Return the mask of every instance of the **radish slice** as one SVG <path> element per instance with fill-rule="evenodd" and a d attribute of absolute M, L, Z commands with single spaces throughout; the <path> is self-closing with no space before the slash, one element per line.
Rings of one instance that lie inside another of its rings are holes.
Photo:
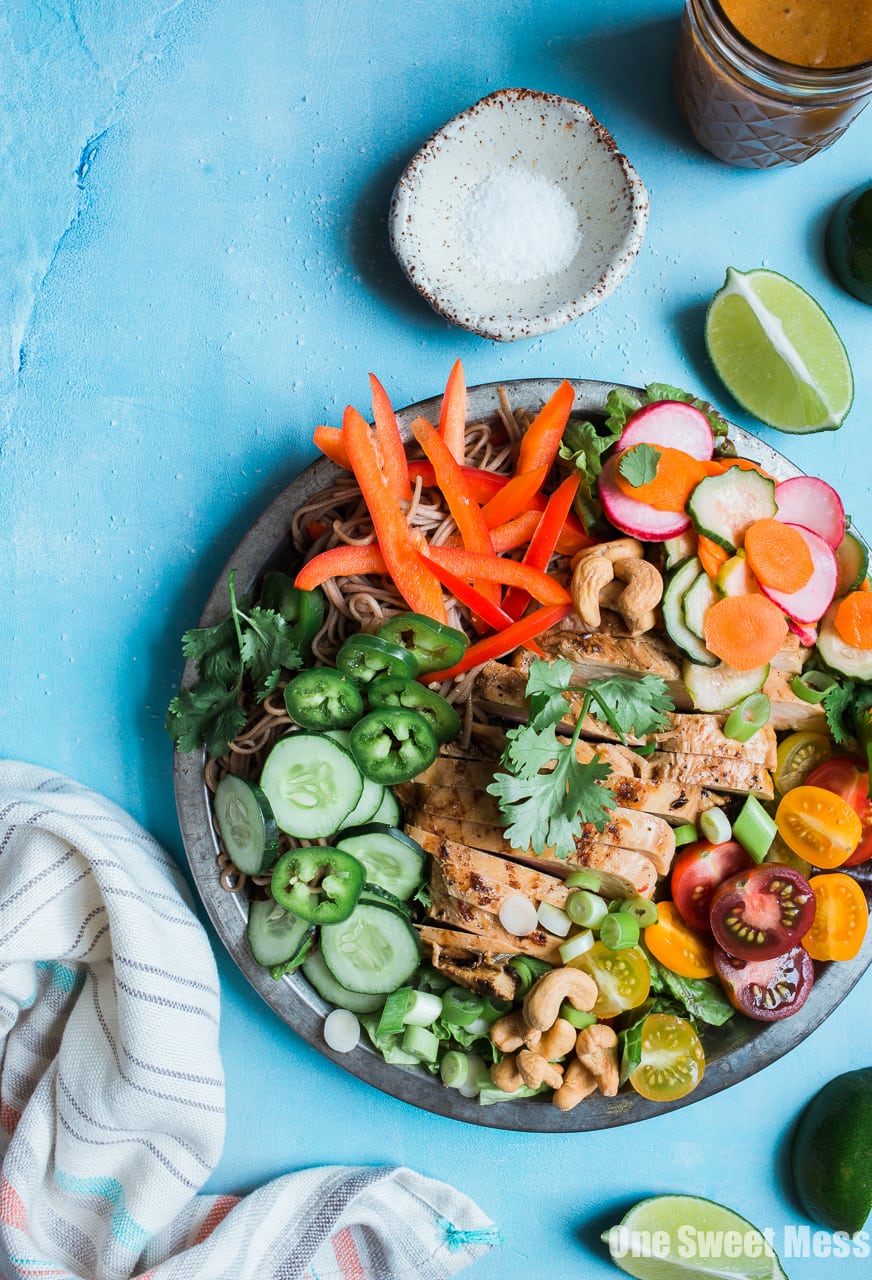
<path fill-rule="evenodd" d="M 761 591 L 784 611 L 789 620 L 802 624 L 816 624 L 827 610 L 834 597 L 837 579 L 837 565 L 834 552 L 826 540 L 820 535 L 800 525 L 789 525 L 801 534 L 811 551 L 814 565 L 812 576 L 806 585 L 798 591 L 791 593 L 779 592 L 760 584 Z"/>
<path fill-rule="evenodd" d="M 798 525 L 809 529 L 823 537 L 833 550 L 839 546 L 845 536 L 845 518 L 843 505 L 837 492 L 826 482 L 816 477 L 800 475 L 776 484 L 775 497 L 778 509 L 776 518 L 785 523 Z"/>
<path fill-rule="evenodd" d="M 614 474 L 619 458 L 613 455 L 606 463 L 598 480 L 598 492 L 607 519 L 619 530 L 645 541 L 661 541 L 678 536 L 690 527 L 690 519 L 685 513 L 665 512 L 624 494 L 615 483 Z"/>
<path fill-rule="evenodd" d="M 808 625 L 803 625 L 788 617 L 788 626 L 790 631 L 798 636 L 801 645 L 811 648 L 817 643 L 818 635 L 818 631 L 816 626 Z"/>
<path fill-rule="evenodd" d="M 700 460 L 711 460 L 714 449 L 714 437 L 708 421 L 704 414 L 692 405 L 683 402 L 666 400 L 648 405 L 635 412 L 628 421 L 616 446 L 618 452 L 642 443 L 678 449 Z"/>

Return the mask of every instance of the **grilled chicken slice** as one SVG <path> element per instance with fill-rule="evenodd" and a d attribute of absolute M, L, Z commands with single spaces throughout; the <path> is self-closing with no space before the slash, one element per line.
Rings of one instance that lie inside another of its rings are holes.
<path fill-rule="evenodd" d="M 788 730 L 805 730 L 828 734 L 826 717 L 819 704 L 808 703 L 797 697 L 790 688 L 791 677 L 778 670 L 772 669 L 763 687 L 763 691 L 770 698 L 771 706 L 769 725 L 776 732 Z"/>
<path fill-rule="evenodd" d="M 516 948 L 512 950 L 506 946 L 502 939 L 485 937 L 458 930 L 424 925 L 417 928 L 423 948 L 429 955 L 434 968 L 449 975 L 462 985 L 481 994 L 504 1000 L 514 1000 L 518 985 L 518 975 L 506 963 L 511 954 L 519 954 Z"/>
<path fill-rule="evenodd" d="M 488 938 L 503 940 L 507 950 L 514 949 L 524 954 L 535 956 L 552 964 L 559 965 L 561 961 L 559 950 L 560 940 L 540 927 L 529 934 L 522 937 L 510 934 L 504 929 L 495 915 L 463 899 L 452 896 L 437 865 L 433 863 L 431 873 L 430 888 L 431 904 L 428 910 L 428 916 L 438 923 L 459 928 Z"/>
<path fill-rule="evenodd" d="M 409 831 L 431 857 L 434 865 L 439 868 L 446 888 L 451 895 L 497 915 L 507 898 L 521 894 L 537 904 L 544 901 L 563 909 L 571 891 L 560 878 L 418 828 Z"/>
<path fill-rule="evenodd" d="M 681 784 L 692 781 L 717 792 L 742 795 L 753 794 L 762 799 L 771 800 L 775 794 L 772 776 L 763 765 L 749 761 L 677 752 L 656 752 L 650 758 L 647 779 L 651 784 L 664 783 Z"/>
<path fill-rule="evenodd" d="M 669 729 L 651 735 L 649 740 L 656 743 L 658 751 L 684 753 L 690 755 L 709 756 L 732 759 L 761 765 L 770 770 L 776 768 L 776 733 L 768 723 L 744 743 L 725 736 L 723 729 L 726 717 L 701 713 L 689 714 L 675 713 L 670 718 Z"/>

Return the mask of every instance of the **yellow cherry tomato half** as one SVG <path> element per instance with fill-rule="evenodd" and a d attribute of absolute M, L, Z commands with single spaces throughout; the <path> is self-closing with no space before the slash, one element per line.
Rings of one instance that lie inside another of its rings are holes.
<path fill-rule="evenodd" d="M 672 901 L 658 902 L 658 921 L 644 930 L 645 946 L 659 963 L 680 976 L 691 979 L 702 979 L 714 976 L 715 970 L 711 950 L 704 938 L 685 923 Z"/>
<path fill-rule="evenodd" d="M 788 792 L 780 801 L 775 817 L 779 835 L 792 851 L 816 867 L 829 869 L 842 865 L 857 848 L 863 833 L 862 822 L 853 807 L 840 796 L 821 787 L 801 785 Z"/>
<path fill-rule="evenodd" d="M 868 926 L 869 912 L 864 893 L 857 881 L 847 874 L 837 872 L 813 877 L 809 882 L 814 894 L 816 905 L 814 921 L 802 940 L 802 945 L 814 961 L 846 961 L 854 958 L 860 950 Z"/>
<path fill-rule="evenodd" d="M 693 1091 L 703 1078 L 705 1067 L 704 1051 L 697 1033 L 686 1019 L 667 1014 L 651 1014 L 645 1019 L 642 1029 L 641 1063 L 629 1076 L 631 1087 L 643 1097 L 657 1102 L 673 1101 L 684 1097 Z"/>
<path fill-rule="evenodd" d="M 777 792 L 782 795 L 804 783 L 813 770 L 830 759 L 832 755 L 832 742 L 828 735 L 809 731 L 798 731 L 785 737 L 777 748 L 777 762 L 773 780 Z"/>
<path fill-rule="evenodd" d="M 615 952 L 598 940 L 592 947 L 570 963 L 572 967 L 580 968 L 592 977 L 598 989 L 598 997 L 591 1012 L 598 1018 L 610 1018 L 626 1010 L 638 1007 L 647 999 L 650 989 L 650 968 L 643 951 L 638 947 L 630 947 Z"/>

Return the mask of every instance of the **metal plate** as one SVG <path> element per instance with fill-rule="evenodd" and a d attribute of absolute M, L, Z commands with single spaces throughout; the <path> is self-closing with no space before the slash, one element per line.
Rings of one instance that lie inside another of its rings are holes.
<path fill-rule="evenodd" d="M 612 1099 L 594 1095 L 569 1113 L 562 1113 L 543 1097 L 485 1106 L 459 1095 L 422 1070 L 389 1065 L 364 1044 L 348 1054 L 336 1054 L 325 1045 L 320 1027 L 328 1007 L 300 974 L 277 981 L 252 960 L 245 937 L 247 899 L 221 889 L 216 859 L 218 851 L 203 774 L 204 754 L 176 754 L 174 767 L 177 808 L 184 845 L 197 888 L 220 939 L 251 986 L 287 1025 L 340 1067 L 386 1093 L 428 1111 L 478 1125 L 526 1132 L 567 1132 L 597 1130 L 630 1123 L 696 1102 L 756 1073 L 788 1052 L 820 1025 L 852 988 L 872 960 L 872 930 L 855 961 L 819 966 L 814 988 L 800 1012 L 769 1026 L 738 1017 L 705 1033 L 706 1069 L 703 1081 L 690 1096 L 672 1104 L 656 1104 L 628 1091 Z M 235 568 L 238 592 L 253 595 L 265 570 L 292 565 L 295 554 L 287 534 L 294 509 L 331 483 L 339 469 L 324 458 L 303 471 L 264 512 L 247 533 L 222 572 L 207 601 L 199 625 L 213 625 L 227 614 L 227 580 L 230 569 Z M 496 418 L 499 386 L 504 386 L 513 407 L 537 410 L 558 387 L 560 379 L 534 379 L 483 385 L 468 389 L 468 419 L 479 421 Z M 797 468 L 775 450 L 737 426 L 729 434 L 741 454 L 759 462 L 779 480 L 800 474 Z M 575 390 L 574 414 L 602 413 L 607 393 L 618 384 L 570 379 Z M 438 423 L 441 396 L 400 410 L 397 415 L 404 435 L 417 414 Z M 185 669 L 183 684 L 192 683 L 196 674 L 190 662 Z"/>

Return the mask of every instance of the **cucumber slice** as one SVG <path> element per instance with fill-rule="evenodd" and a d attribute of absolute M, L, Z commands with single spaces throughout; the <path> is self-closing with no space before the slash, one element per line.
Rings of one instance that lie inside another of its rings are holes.
<path fill-rule="evenodd" d="M 837 603 L 831 606 L 819 624 L 817 644 L 818 652 L 829 669 L 852 679 L 863 681 L 872 681 L 872 650 L 858 648 L 847 644 L 842 640 L 835 628 L 834 619 Z"/>
<path fill-rule="evenodd" d="M 350 916 L 342 922 L 322 927 L 320 933 L 321 953 L 328 968 L 338 982 L 349 990 L 367 994 L 388 994 L 409 981 L 420 964 L 420 941 L 412 925 L 396 910 L 367 901 L 359 903 Z"/>
<path fill-rule="evenodd" d="M 361 892 L 360 901 L 365 901 L 397 911 L 406 919 L 411 921 L 412 917 L 411 910 L 407 902 L 403 901 L 377 884 L 367 882 Z"/>
<path fill-rule="evenodd" d="M 378 885 L 402 901 L 410 898 L 423 883 L 425 868 L 425 854 L 420 845 L 401 830 L 378 824 L 345 831 L 336 841 L 336 847 L 345 850 L 361 861 L 366 869 L 368 883 Z"/>
<path fill-rule="evenodd" d="M 326 735 L 298 731 L 280 739 L 271 750 L 263 767 L 260 781 L 280 829 L 296 838 L 315 839 L 333 835 L 358 804 L 363 790 L 363 777 L 348 750 Z"/>
<path fill-rule="evenodd" d="M 686 626 L 696 637 L 704 642 L 704 621 L 707 611 L 720 597 L 707 573 L 701 572 L 683 595 L 681 603 L 683 618 Z"/>
<path fill-rule="evenodd" d="M 258 785 L 229 773 L 218 783 L 213 800 L 214 814 L 225 850 L 237 869 L 247 875 L 258 875 L 269 871 L 277 859 L 279 852 L 278 828 L 268 798 Z"/>
<path fill-rule="evenodd" d="M 739 552 L 723 563 L 716 580 L 718 589 L 726 596 L 748 595 L 759 591 L 759 586 L 747 562 L 744 552 Z"/>
<path fill-rule="evenodd" d="M 271 899 L 257 899 L 250 902 L 247 929 L 247 940 L 253 957 L 258 964 L 270 968 L 293 961 L 298 955 L 301 962 L 305 957 L 315 933 L 315 926 L 287 911 Z"/>
<path fill-rule="evenodd" d="M 729 710 L 746 697 L 761 690 L 769 674 L 769 663 L 747 671 L 740 671 L 722 663 L 715 667 L 703 666 L 690 662 L 684 662 L 682 676 L 696 710 L 706 712 L 717 712 Z"/>
<path fill-rule="evenodd" d="M 707 666 L 716 666 L 720 660 L 707 649 L 702 641 L 685 623 L 682 605 L 685 594 L 693 585 L 700 575 L 707 578 L 698 559 L 694 556 L 683 562 L 668 578 L 662 598 L 662 608 L 665 628 L 676 647 L 693 662 Z"/>
<path fill-rule="evenodd" d="M 381 1009 L 385 998 L 383 994 L 365 994 L 351 991 L 342 986 L 333 976 L 325 963 L 319 950 L 306 958 L 302 966 L 302 973 L 320 996 L 335 1007 L 347 1009 L 358 1014 L 370 1013 Z"/>
<path fill-rule="evenodd" d="M 364 776 L 363 781 L 363 788 L 359 801 L 355 807 L 347 816 L 342 824 L 343 829 L 360 826 L 373 820 L 376 814 L 381 807 L 386 789 L 383 784 L 372 781 Z"/>
<path fill-rule="evenodd" d="M 374 823 L 383 824 L 395 828 L 401 826 L 403 819 L 402 809 L 393 791 L 385 786 L 383 799 L 379 808 L 373 815 L 370 821 Z"/>
<path fill-rule="evenodd" d="M 868 549 L 850 530 L 836 549 L 837 573 L 836 597 L 840 597 L 859 587 L 867 575 L 868 569 Z"/>
<path fill-rule="evenodd" d="M 674 538 L 667 539 L 663 544 L 664 552 L 664 570 L 669 571 L 674 569 L 696 553 L 697 536 L 694 530 L 690 529 Z"/>
<path fill-rule="evenodd" d="M 713 540 L 732 554 L 741 546 L 746 529 L 757 519 L 776 516 L 775 482 L 756 471 L 732 467 L 724 473 L 704 478 L 694 489 L 686 506 L 697 532 Z"/>

